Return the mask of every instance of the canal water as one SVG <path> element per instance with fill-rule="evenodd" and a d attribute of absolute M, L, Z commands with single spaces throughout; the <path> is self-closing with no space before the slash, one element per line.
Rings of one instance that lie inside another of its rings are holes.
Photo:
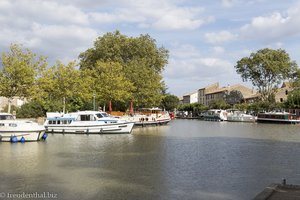
<path fill-rule="evenodd" d="M 214 122 L 210 122 L 194 120 L 181 120 L 177 119 L 165 126 L 134 128 L 132 134 L 116 135 L 49 135 L 46 142 L 35 142 L 20 144 L 0 143 L 0 199 L 12 199 L 12 195 L 17 198 L 26 197 L 46 197 L 50 199 L 97 199 L 101 200 L 170 199 L 236 200 L 251 199 L 271 183 L 280 183 L 283 178 L 287 179 L 287 183 L 300 184 L 300 126 L 296 125 Z"/>

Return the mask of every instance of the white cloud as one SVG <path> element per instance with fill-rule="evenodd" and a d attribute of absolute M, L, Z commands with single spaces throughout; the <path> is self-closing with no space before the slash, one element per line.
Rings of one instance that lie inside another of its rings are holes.
<path fill-rule="evenodd" d="M 50 56 L 53 58 L 65 60 L 69 59 L 69 61 L 74 59 L 78 57 L 79 53 L 85 50 L 91 46 L 93 40 L 97 37 L 97 33 L 92 29 L 90 28 L 73 25 L 66 26 L 54 25 L 47 26 L 38 24 L 33 24 L 32 29 L 31 35 L 27 35 L 28 40 L 23 42 L 27 45 L 32 46 L 36 49 L 37 48 L 44 52 L 48 53 L 46 55 Z"/>
<path fill-rule="evenodd" d="M 29 48 L 34 51 L 49 57 L 51 61 L 68 58 L 71 60 L 77 58 L 79 53 L 91 46 L 93 41 L 98 36 L 94 29 L 89 27 L 89 16 L 78 8 L 72 5 L 62 4 L 53 1 L 44 1 L 30 0 L 16 1 L 1 0 L 0 5 L 0 49 L 6 49 L 12 43 L 16 43 L 23 44 L 25 48 Z"/>
<path fill-rule="evenodd" d="M 194 46 L 190 44 L 176 44 L 176 43 L 172 45 L 171 56 L 176 58 L 179 59 L 191 59 L 199 57 L 199 55 L 201 55 L 200 51 Z"/>
<path fill-rule="evenodd" d="M 92 29 L 79 26 L 71 25 L 67 26 L 55 25 L 42 25 L 34 23 L 32 27 L 32 30 L 33 34 L 39 38 L 55 40 L 63 40 L 68 39 L 73 40 L 77 39 L 77 44 L 88 41 L 96 37 L 96 32 Z"/>
<path fill-rule="evenodd" d="M 234 6 L 234 4 L 238 1 L 236 0 L 222 0 L 222 6 L 226 7 L 230 7 Z"/>
<path fill-rule="evenodd" d="M 223 47 L 219 46 L 215 46 L 213 47 L 212 48 L 213 52 L 216 54 L 220 54 L 224 53 L 225 49 Z"/>
<path fill-rule="evenodd" d="M 285 11 L 281 12 L 275 12 L 271 14 L 263 16 L 254 17 L 251 21 L 252 22 L 241 27 L 241 34 L 242 38 L 253 39 L 258 39 L 267 42 L 277 42 L 283 40 L 292 36 L 300 35 L 300 2 L 299 2 L 293 6 L 289 9 Z"/>
<path fill-rule="evenodd" d="M 2 5 L 5 6 L 0 6 L 1 19 L 5 18 L 9 22 L 11 22 L 6 25 L 20 25 L 18 27 L 26 27 L 27 22 L 40 22 L 48 24 L 69 24 L 69 23 L 81 25 L 88 25 L 88 16 L 79 9 L 71 5 L 65 5 L 59 4 L 55 2 L 39 1 L 32 0 L 12 1 L 11 0 L 8 4 L 6 0 L 2 0 Z M 23 23 L 18 23 L 20 21 Z M 25 25 L 22 24 L 25 22 Z"/>
<path fill-rule="evenodd" d="M 162 10 L 155 16 L 155 20 L 152 25 L 154 28 L 162 30 L 180 30 L 180 29 L 184 30 L 189 29 L 187 30 L 192 30 L 197 28 L 204 24 L 206 22 L 198 17 L 196 16 L 204 10 L 200 8 L 189 8 L 185 7 L 181 8 L 177 7 L 168 7 L 170 8 L 166 8 L 166 10 Z"/>
<path fill-rule="evenodd" d="M 159 1 L 129 1 L 124 5 L 118 6 L 108 13 L 106 12 L 96 12 L 90 13 L 90 17 L 92 21 L 99 24 L 116 23 L 137 23 L 137 27 L 152 28 L 159 30 L 193 30 L 199 28 L 202 24 L 211 23 L 214 19 L 212 16 L 204 17 L 200 16 L 204 11 L 203 7 L 196 6 L 196 7 L 181 6 L 176 4 L 176 1 L 164 0 Z"/>
<path fill-rule="evenodd" d="M 197 58 L 179 59 L 173 58 L 169 60 L 169 64 L 166 68 L 165 73 L 164 73 L 167 78 L 174 79 L 198 79 L 196 80 L 211 78 L 218 79 L 217 77 L 221 75 L 230 73 L 231 75 L 232 67 L 233 65 L 229 62 L 225 60 L 219 58 L 213 57 L 201 57 Z"/>
<path fill-rule="evenodd" d="M 220 31 L 222 32 L 214 33 L 216 32 L 206 33 L 205 35 L 205 39 L 206 39 L 208 43 L 215 44 L 223 43 L 226 42 L 231 41 L 235 39 L 236 39 L 237 36 L 228 31 Z"/>

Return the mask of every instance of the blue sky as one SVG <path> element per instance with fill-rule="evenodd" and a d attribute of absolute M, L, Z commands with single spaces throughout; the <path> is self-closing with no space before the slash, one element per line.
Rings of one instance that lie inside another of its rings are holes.
<path fill-rule="evenodd" d="M 11 43 L 18 43 L 38 54 L 48 56 L 48 61 L 53 64 L 57 60 L 66 62 L 77 60 L 79 53 L 93 46 L 94 39 L 106 33 L 120 30 L 122 34 L 129 36 L 138 36 L 142 34 L 148 34 L 157 41 L 158 46 L 163 46 L 170 51 L 169 63 L 165 68 L 163 75 L 170 93 L 180 96 L 194 91 L 207 85 L 217 82 L 224 86 L 242 83 L 240 76 L 236 74 L 234 67 L 238 60 L 262 48 L 285 49 L 290 55 L 292 60 L 296 60 L 300 65 L 300 0 L 218 0 L 212 1 L 204 0 L 81 0 L 0 0 L 0 52 L 6 51 Z M 251 87 L 251 83 L 243 83 L 247 85 Z"/>

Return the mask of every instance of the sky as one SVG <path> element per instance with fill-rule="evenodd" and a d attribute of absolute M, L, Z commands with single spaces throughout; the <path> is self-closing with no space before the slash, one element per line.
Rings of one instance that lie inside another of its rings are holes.
<path fill-rule="evenodd" d="M 67 63 L 71 61 L 78 61 L 78 54 L 92 47 L 95 40 L 106 33 L 118 30 L 123 34 L 132 37 L 137 37 L 142 34 L 148 34 L 155 40 L 158 47 L 163 47 L 169 50 L 169 59 L 163 74 L 164 80 L 167 85 L 169 93 L 180 96 L 193 92 L 208 85 L 218 82 L 222 86 L 241 84 L 252 87 L 251 83 L 243 83 L 241 77 L 236 72 L 234 67 L 237 61 L 263 48 L 284 49 L 300 66 L 300 0 L 178 0 L 0 0 L 0 52 L 7 52 L 11 43 L 20 44 L 37 54 L 47 56 L 50 64 L 58 60 Z"/>

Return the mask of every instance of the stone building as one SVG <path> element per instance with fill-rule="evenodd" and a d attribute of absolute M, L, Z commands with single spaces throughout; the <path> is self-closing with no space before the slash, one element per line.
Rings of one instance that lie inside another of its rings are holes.
<path fill-rule="evenodd" d="M 287 100 L 288 93 L 291 91 L 292 91 L 292 89 L 290 85 L 290 83 L 286 82 L 284 82 L 281 87 L 281 88 L 278 89 L 275 95 L 275 101 L 278 102 L 283 102 Z"/>
<path fill-rule="evenodd" d="M 183 96 L 183 104 L 197 103 L 198 101 L 198 92 L 196 92 L 198 91 L 187 94 Z"/>
<path fill-rule="evenodd" d="M 235 91 L 240 91 L 243 96 L 244 99 L 255 96 L 256 95 L 256 91 L 252 89 L 247 87 L 240 84 L 238 84 L 234 85 L 220 88 L 214 88 L 209 91 L 206 92 L 205 97 L 204 105 L 208 106 L 210 102 L 217 100 L 225 100 L 226 94 L 228 94 L 232 91 L 237 90 Z"/>
<path fill-rule="evenodd" d="M 214 84 L 206 86 L 207 87 L 201 88 L 198 90 L 198 103 L 200 103 L 204 105 L 207 105 L 206 100 L 206 94 L 216 90 L 219 88 L 219 83 L 214 83 Z"/>
<path fill-rule="evenodd" d="M 23 99 L 23 100 L 18 97 L 14 97 L 12 100 L 11 105 L 13 106 L 20 107 L 27 102 L 26 101 L 26 100 Z M 8 107 L 8 98 L 4 97 L 0 97 L 0 111 L 4 111 L 3 110 L 7 105 Z"/>

